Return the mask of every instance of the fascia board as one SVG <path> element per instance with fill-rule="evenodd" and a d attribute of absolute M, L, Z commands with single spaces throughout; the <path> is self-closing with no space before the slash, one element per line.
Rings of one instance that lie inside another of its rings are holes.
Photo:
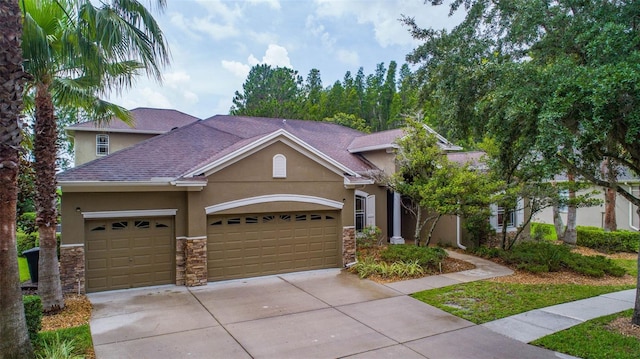
<path fill-rule="evenodd" d="M 169 132 L 169 130 L 165 131 L 155 130 L 148 130 L 126 129 L 122 129 L 100 128 L 81 128 L 83 127 L 76 128 L 70 127 L 66 127 L 65 130 L 66 132 L 75 131 L 87 132 L 114 133 L 118 133 L 141 134 L 151 134 L 156 135 L 163 134 Z"/>

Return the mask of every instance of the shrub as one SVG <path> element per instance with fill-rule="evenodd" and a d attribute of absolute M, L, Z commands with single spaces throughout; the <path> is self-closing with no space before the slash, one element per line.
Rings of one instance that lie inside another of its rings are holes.
<path fill-rule="evenodd" d="M 537 223 L 533 222 L 531 225 L 531 237 L 536 240 L 557 240 L 557 237 L 554 225 L 553 224 Z"/>
<path fill-rule="evenodd" d="M 416 261 L 422 268 L 433 268 L 438 266 L 448 255 L 444 249 L 436 247 L 421 247 L 413 245 L 392 245 L 387 247 L 382 251 L 380 253 L 380 257 L 387 262 L 407 262 L 405 263 Z"/>
<path fill-rule="evenodd" d="M 28 234 L 18 230 L 17 235 L 17 245 L 18 255 L 22 257 L 22 252 L 32 248 L 36 247 L 38 243 L 38 232 L 28 233 Z"/>
<path fill-rule="evenodd" d="M 364 228 L 361 232 L 356 232 L 356 244 L 358 248 L 370 248 L 374 246 L 379 244 L 380 238 L 382 232 L 377 226 L 369 225 Z"/>
<path fill-rule="evenodd" d="M 605 232 L 602 228 L 595 227 L 577 226 L 577 243 L 578 245 L 587 247 L 608 253 L 615 252 L 637 252 L 639 247 L 640 239 L 640 233 L 636 232 L 622 230 L 610 232 Z"/>
<path fill-rule="evenodd" d="M 367 257 L 354 265 L 351 270 L 356 272 L 360 278 L 366 278 L 373 275 L 377 275 L 383 278 L 401 277 L 412 277 L 424 274 L 424 268 L 416 261 L 403 262 L 403 261 L 390 263 L 377 261 L 371 257 Z"/>
<path fill-rule="evenodd" d="M 42 327 L 42 313 L 43 309 L 41 300 L 39 296 L 30 295 L 28 296 L 23 296 L 23 302 L 26 320 L 27 329 L 29 334 L 30 340 L 34 343 L 38 337 L 38 333 Z"/>
<path fill-rule="evenodd" d="M 86 357 L 80 354 L 74 339 L 68 339 L 64 340 L 59 337 L 61 336 L 56 334 L 53 340 L 43 342 L 35 358 L 42 359 L 82 359 Z"/>
<path fill-rule="evenodd" d="M 17 225 L 18 229 L 25 233 L 32 233 L 37 231 L 36 220 L 36 212 L 26 212 L 18 217 L 17 221 Z"/>
<path fill-rule="evenodd" d="M 512 248 L 512 250 L 507 252 L 503 251 L 501 256 L 507 263 L 515 265 L 520 269 L 535 273 L 550 272 L 558 271 L 564 268 L 575 272 L 594 277 L 601 277 L 606 274 L 621 277 L 626 273 L 625 269 L 619 266 L 611 260 L 602 256 L 584 256 L 577 253 L 572 253 L 567 246 L 554 244 L 547 242 L 536 242 L 531 241 L 518 244 Z"/>

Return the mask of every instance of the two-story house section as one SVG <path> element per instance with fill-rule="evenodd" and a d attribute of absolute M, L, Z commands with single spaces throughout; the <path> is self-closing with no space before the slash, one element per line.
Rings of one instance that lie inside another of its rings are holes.
<path fill-rule="evenodd" d="M 140 107 L 130 111 L 135 121 L 131 126 L 115 118 L 108 123 L 100 124 L 91 121 L 83 122 L 64 128 L 74 145 L 75 151 L 74 162 L 75 166 L 100 158 L 148 139 L 194 122 L 201 119 L 176 110 L 168 109 L 144 108 Z"/>

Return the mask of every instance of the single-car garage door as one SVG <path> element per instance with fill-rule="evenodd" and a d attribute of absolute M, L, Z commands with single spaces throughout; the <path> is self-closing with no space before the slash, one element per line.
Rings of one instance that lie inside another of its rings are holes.
<path fill-rule="evenodd" d="M 339 212 L 333 211 L 303 212 L 216 216 L 208 216 L 208 279 L 212 281 L 291 272 L 297 271 L 337 267 L 340 265 L 339 248 L 340 239 L 338 234 Z"/>
<path fill-rule="evenodd" d="M 174 283 L 173 256 L 173 222 L 171 217 L 131 218 L 89 220 L 85 221 L 86 259 L 86 289 L 90 292 L 148 286 Z"/>

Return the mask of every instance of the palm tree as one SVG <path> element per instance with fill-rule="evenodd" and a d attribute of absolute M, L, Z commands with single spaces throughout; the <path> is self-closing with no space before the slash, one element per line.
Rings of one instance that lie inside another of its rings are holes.
<path fill-rule="evenodd" d="M 16 233 L 17 184 L 19 162 L 19 153 L 21 137 L 20 116 L 23 107 L 22 90 L 25 78 L 22 68 L 22 58 L 20 43 L 22 29 L 20 9 L 16 0 L 1 0 L 0 5 L 0 358 L 33 358 L 33 352 L 27 331 L 19 279 L 17 260 Z"/>
<path fill-rule="evenodd" d="M 55 107 L 69 106 L 82 109 L 89 117 L 99 121 L 105 121 L 115 116 L 127 121 L 132 120 L 125 109 L 100 99 L 111 91 L 118 91 L 130 87 L 139 70 L 144 69 L 148 75 L 160 80 L 160 67 L 168 63 L 168 50 L 162 32 L 150 12 L 136 0 L 113 0 L 110 4 L 102 3 L 100 7 L 94 6 L 90 0 L 23 0 L 24 23 L 23 38 L 24 68 L 32 76 L 26 87 L 26 93 L 35 96 L 34 153 L 35 158 L 37 223 L 40 239 L 39 290 L 45 312 L 64 307 L 56 249 L 57 198 L 55 177 L 56 169 L 56 147 L 57 131 Z M 159 6 L 164 7 L 166 1 L 158 0 Z"/>

